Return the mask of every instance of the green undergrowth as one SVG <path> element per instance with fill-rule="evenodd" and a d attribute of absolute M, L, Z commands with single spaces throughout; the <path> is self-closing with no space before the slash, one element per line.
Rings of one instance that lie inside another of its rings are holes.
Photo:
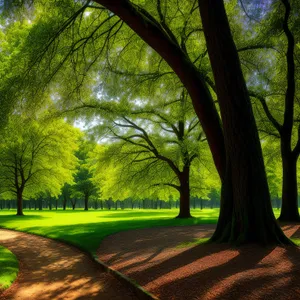
<path fill-rule="evenodd" d="M 14 254 L 6 248 L 0 246 L 0 290 L 2 290 L 6 289 L 13 283 L 17 276 L 19 268 L 18 260 Z"/>

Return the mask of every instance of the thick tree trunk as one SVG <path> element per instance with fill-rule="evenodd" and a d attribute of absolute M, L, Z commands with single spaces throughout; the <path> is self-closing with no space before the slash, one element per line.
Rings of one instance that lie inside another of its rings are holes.
<path fill-rule="evenodd" d="M 200 11 L 209 55 L 214 75 L 223 124 L 226 153 L 226 174 L 222 186 L 222 196 L 220 214 L 217 228 L 212 238 L 213 241 L 232 242 L 236 244 L 256 242 L 265 244 L 270 243 L 290 243 L 289 239 L 285 236 L 277 223 L 272 210 L 270 198 L 262 154 L 258 133 L 252 110 L 250 100 L 242 72 L 238 55 L 231 33 L 224 5 L 223 0 L 210 1 L 199 0 Z"/>
<path fill-rule="evenodd" d="M 23 205 L 22 190 L 18 190 L 17 193 L 17 214 L 15 215 L 19 216 L 23 216 L 24 215 L 23 212 Z"/>
<path fill-rule="evenodd" d="M 89 195 L 86 194 L 84 198 L 84 207 L 85 205 L 84 210 L 87 211 L 88 209 L 88 205 Z"/>
<path fill-rule="evenodd" d="M 280 216 L 278 220 L 285 222 L 299 222 L 300 220 L 299 212 L 298 207 L 298 201 L 297 178 L 297 157 L 291 153 L 283 153 L 285 151 L 282 151 L 282 161 L 283 172 L 282 195 L 282 204 Z"/>
<path fill-rule="evenodd" d="M 189 168 L 190 167 L 186 166 L 180 176 L 180 195 L 179 212 L 178 216 L 175 218 L 191 218 L 190 209 L 190 195 L 189 176 Z"/>

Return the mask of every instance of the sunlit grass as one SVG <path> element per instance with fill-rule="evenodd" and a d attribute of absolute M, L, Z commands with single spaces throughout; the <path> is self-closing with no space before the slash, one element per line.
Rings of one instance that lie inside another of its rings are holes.
<path fill-rule="evenodd" d="M 65 241 L 75 245 L 89 252 L 95 253 L 102 239 L 108 235 L 125 230 L 163 226 L 176 226 L 206 224 L 216 224 L 220 209 L 214 209 L 192 210 L 193 219 L 174 219 L 178 212 L 176 209 L 166 210 L 142 210 L 94 211 L 80 211 L 24 211 L 25 216 L 21 217 L 15 216 L 15 211 L 0 211 L 0 227 L 13 229 L 37 234 Z"/>
<path fill-rule="evenodd" d="M 13 282 L 16 278 L 18 273 L 18 261 L 14 254 L 7 249 L 1 246 L 0 247 L 0 290 L 2 290 L 8 288 Z"/>
<path fill-rule="evenodd" d="M 69 210 L 65 211 L 34 211 L 24 210 L 25 217 L 21 217 L 15 216 L 16 211 L 0 211 L 0 227 L 13 229 L 37 234 L 61 240 L 75 245 L 94 254 L 103 238 L 111 234 L 127 230 L 142 228 L 165 226 L 177 226 L 207 224 L 216 224 L 219 213 L 219 209 L 190 210 L 194 218 L 188 219 L 174 219 L 178 213 L 178 209 L 163 209 L 161 210 L 120 210 L 114 211 L 102 210 L 93 210 L 85 212 L 81 210 L 73 211 Z M 276 217 L 279 217 L 280 210 L 275 209 L 274 212 Z"/>

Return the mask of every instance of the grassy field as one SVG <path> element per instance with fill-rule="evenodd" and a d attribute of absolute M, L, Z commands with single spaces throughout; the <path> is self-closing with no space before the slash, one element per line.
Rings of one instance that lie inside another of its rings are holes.
<path fill-rule="evenodd" d="M 108 235 L 121 231 L 126 230 L 159 226 L 174 226 L 216 223 L 218 218 L 219 210 L 217 209 L 192 210 L 192 214 L 195 218 L 183 220 L 184 219 L 174 219 L 179 210 L 173 209 L 171 210 L 145 210 L 91 211 L 28 211 L 24 211 L 25 216 L 21 217 L 15 216 L 15 211 L 0 211 L 0 227 L 14 229 L 37 234 L 69 242 L 77 246 L 86 251 L 95 253 L 102 239 Z"/>
<path fill-rule="evenodd" d="M 14 254 L 7 249 L 1 246 L 0 247 L 0 290 L 2 290 L 8 288 L 13 282 L 16 278 L 18 273 L 18 263 L 17 259 Z"/>
<path fill-rule="evenodd" d="M 176 226 L 206 224 L 213 224 L 217 222 L 219 209 L 214 209 L 192 210 L 191 212 L 194 218 L 190 219 L 174 219 L 179 210 L 173 209 L 171 210 L 147 210 L 89 211 L 40 211 L 24 211 L 25 217 L 19 217 L 15 216 L 15 211 L 0 211 L 0 227 L 13 229 L 33 233 L 68 242 L 75 245 L 88 252 L 95 253 L 102 239 L 108 235 L 118 232 L 132 229 L 163 226 Z M 279 215 L 279 210 L 274 210 L 276 217 Z"/>

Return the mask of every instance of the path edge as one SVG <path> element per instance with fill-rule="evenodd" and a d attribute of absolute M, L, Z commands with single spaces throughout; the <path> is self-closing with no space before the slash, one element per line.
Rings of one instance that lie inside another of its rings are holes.
<path fill-rule="evenodd" d="M 114 269 L 107 265 L 99 259 L 97 255 L 84 249 L 77 245 L 59 238 L 52 238 L 42 235 L 25 231 L 21 231 L 16 229 L 11 229 L 6 227 L 0 226 L 0 229 L 2 229 L 10 231 L 14 231 L 31 235 L 35 235 L 41 237 L 65 244 L 78 250 L 88 256 L 92 261 L 96 263 L 99 268 L 106 273 L 110 274 L 131 289 L 134 294 L 139 298 L 137 299 L 146 300 L 159 300 L 159 298 L 155 296 L 146 290 L 136 282 L 130 278 L 118 271 Z M 10 288 L 3 290 L 5 291 Z M 19 276 L 19 271 L 18 274 Z"/>
<path fill-rule="evenodd" d="M 123 283 L 132 289 L 135 294 L 139 299 L 144 300 L 159 300 L 159 298 L 155 296 L 146 290 L 136 282 L 122 273 L 112 268 L 100 260 L 97 256 L 97 255 L 89 253 L 89 255 L 97 264 L 101 269 L 107 273 L 111 274 L 118 279 Z"/>

